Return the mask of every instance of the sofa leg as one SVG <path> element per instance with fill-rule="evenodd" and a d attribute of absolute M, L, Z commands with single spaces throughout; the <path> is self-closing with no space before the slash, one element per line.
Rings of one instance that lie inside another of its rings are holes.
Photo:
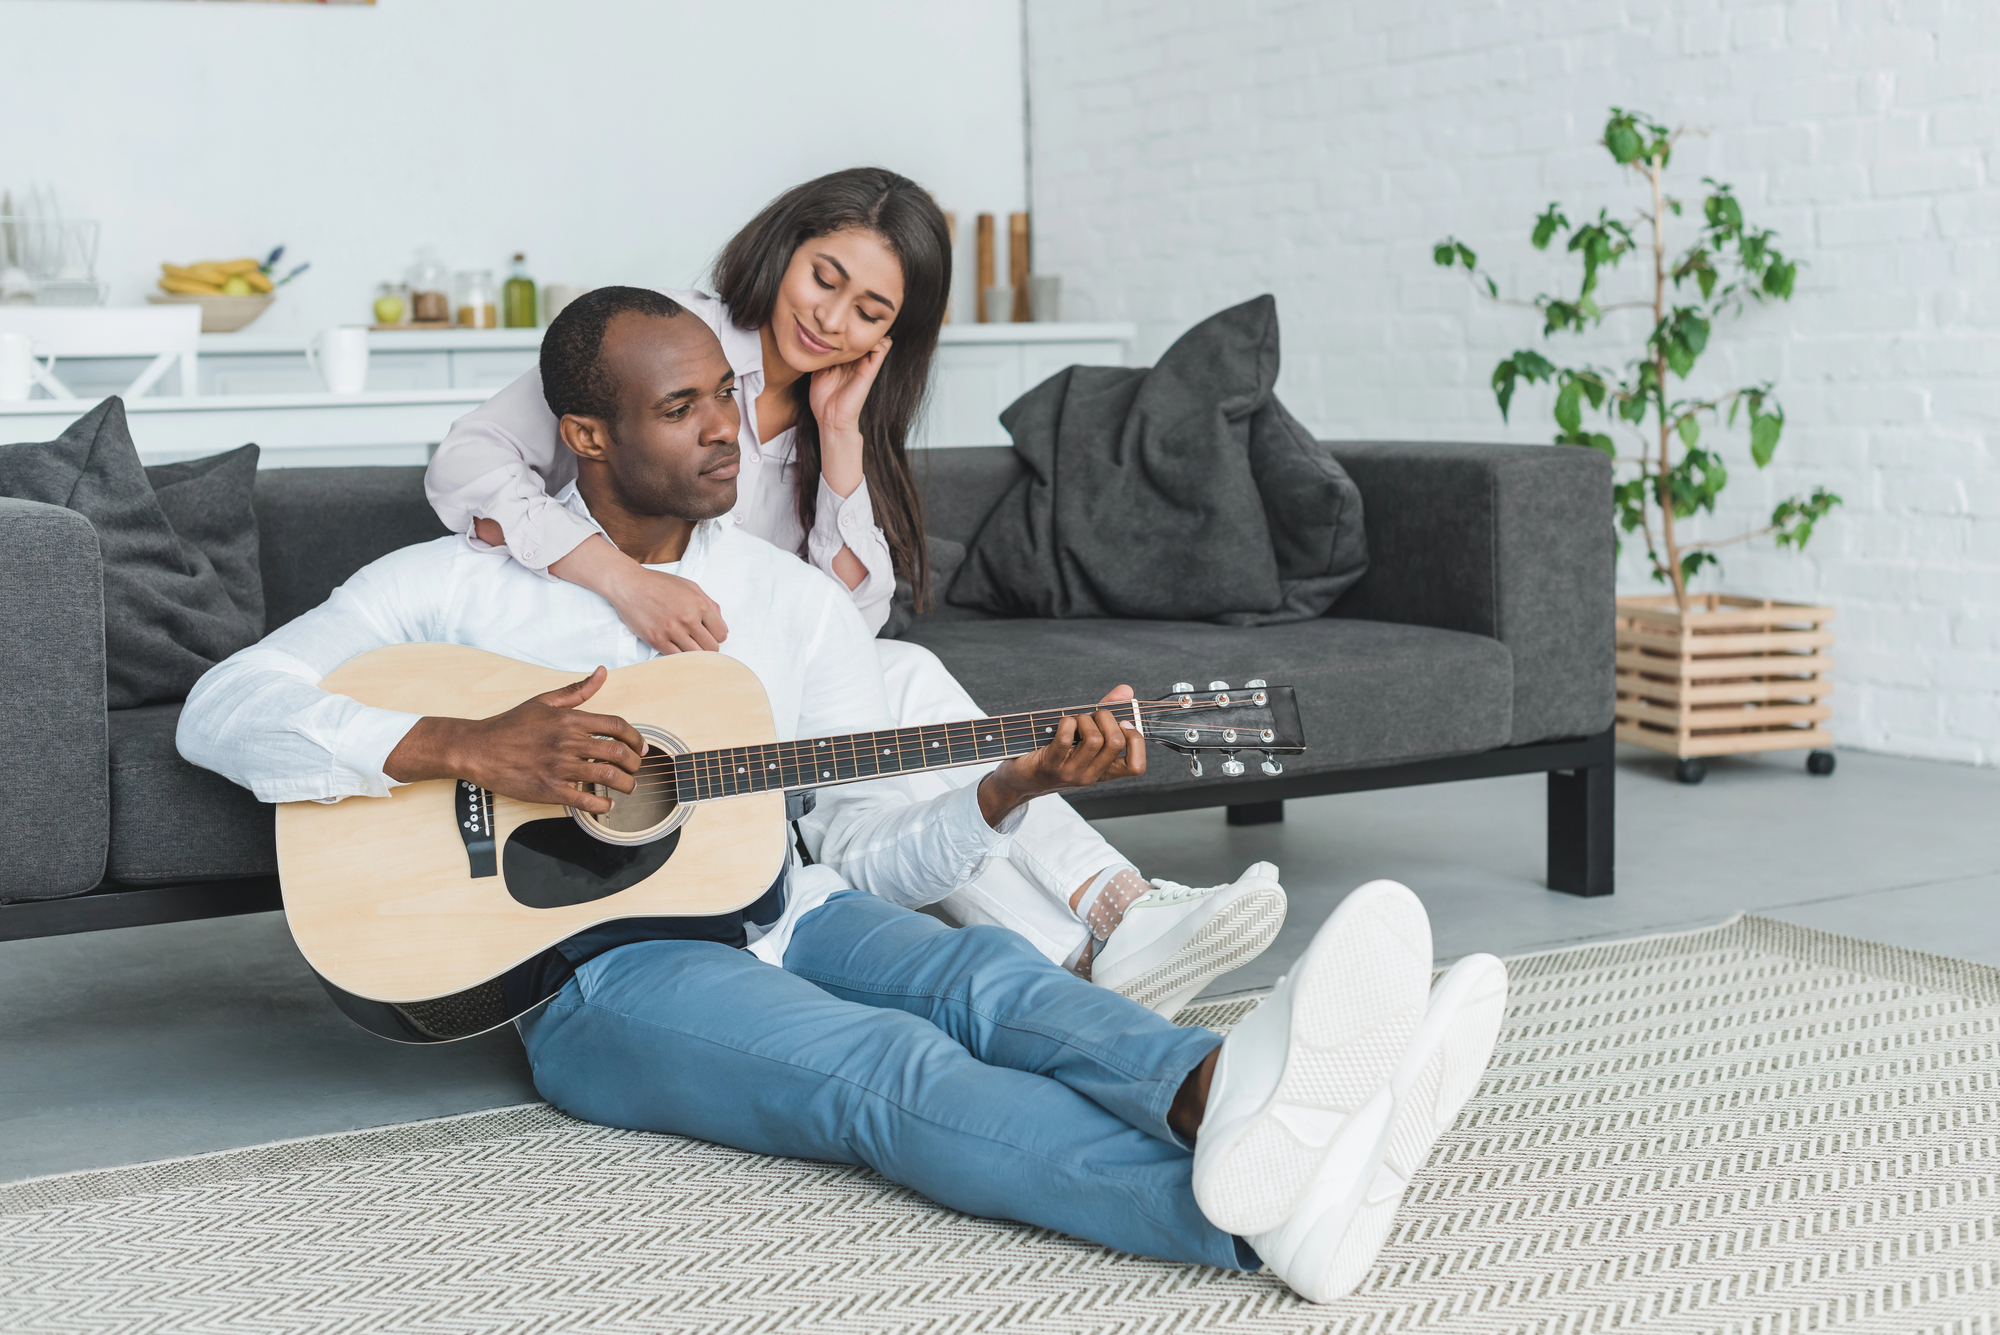
<path fill-rule="evenodd" d="M 1547 872 L 1549 889 L 1582 896 L 1596 896 L 1614 893 L 1614 768 L 1609 764 L 1548 773 L 1547 799 Z"/>
<path fill-rule="evenodd" d="M 1284 802 L 1280 801 L 1233 805 L 1226 807 L 1227 824 L 1233 826 L 1249 826 L 1283 822 L 1284 816 Z"/>

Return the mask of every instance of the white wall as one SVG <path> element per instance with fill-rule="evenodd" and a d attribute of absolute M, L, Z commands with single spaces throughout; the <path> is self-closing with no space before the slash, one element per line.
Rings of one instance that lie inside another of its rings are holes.
<path fill-rule="evenodd" d="M 1284 400 L 1326 437 L 1547 441 L 1549 392 L 1525 390 L 1504 427 L 1486 383 L 1494 362 L 1518 347 L 1544 347 L 1531 313 L 1488 307 L 1430 262 L 1430 242 L 1456 232 L 1522 297 L 1577 280 L 1526 242 L 1532 218 L 1550 201 L 1631 212 L 1641 195 L 1595 142 L 1614 102 L 1707 132 L 1687 142 L 1674 163 L 1683 195 L 1698 198 L 1704 173 L 1734 182 L 1752 220 L 1781 230 L 1783 246 L 1808 262 L 1793 303 L 1718 329 L 1697 386 L 1776 379 L 1789 420 L 1774 468 L 1757 475 L 1739 435 L 1730 443 L 1735 511 L 1704 526 L 1715 537 L 1746 527 L 1780 495 L 1823 483 L 1847 498 L 1803 556 L 1737 549 L 1706 587 L 1828 602 L 1838 609 L 1836 736 L 1846 746 L 2000 764 L 2000 7 L 1989 0 L 1588 0 L 1440 0 L 1143 4 L 1126 0 L 1029 0 L 1037 261 L 1100 317 L 1137 320 L 1148 360 L 1198 317 L 1264 290 L 1277 293 L 1285 332 Z M 1629 316 L 1550 352 L 1621 363 L 1643 338 L 1645 316 Z M 1632 271 L 1608 281 L 1611 296 L 1646 296 Z M 1651 590 L 1627 551 L 1623 591 Z"/>
<path fill-rule="evenodd" d="M 333 321 L 364 321 L 378 281 L 401 278 L 419 244 L 434 241 L 454 268 L 504 268 L 518 249 L 542 282 L 692 284 L 730 233 L 785 186 L 857 163 L 887 165 L 920 181 L 960 214 L 1021 208 L 1023 191 L 1018 8 L 1014 0 L 946 4 L 860 0 L 832 7 L 795 0 L 726 4 L 632 0 L 383 0 L 374 7 L 99 0 L 12 0 L 0 8 L 0 188 L 53 185 L 69 211 L 104 221 L 99 273 L 113 281 L 113 304 L 138 304 L 164 261 L 263 253 L 279 242 L 314 265 L 253 328 L 258 334 L 310 330 Z M 969 312 L 969 276 L 956 309 Z"/>

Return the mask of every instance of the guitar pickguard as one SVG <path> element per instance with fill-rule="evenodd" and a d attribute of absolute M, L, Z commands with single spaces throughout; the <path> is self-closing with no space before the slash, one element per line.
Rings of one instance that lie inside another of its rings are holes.
<path fill-rule="evenodd" d="M 650 844 L 614 845 L 595 840 L 568 817 L 530 821 L 516 828 L 506 840 L 501 862 L 503 877 L 510 897 L 531 908 L 550 909 L 591 902 L 633 887 L 660 869 L 673 855 L 682 837 L 680 827 Z"/>

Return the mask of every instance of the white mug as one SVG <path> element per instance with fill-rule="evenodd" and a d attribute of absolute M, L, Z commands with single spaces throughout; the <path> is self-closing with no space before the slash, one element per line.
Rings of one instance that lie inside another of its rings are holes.
<path fill-rule="evenodd" d="M 55 359 L 51 356 L 39 362 L 34 353 L 33 335 L 19 331 L 0 331 L 0 401 L 25 401 L 31 397 L 34 384 L 52 370 Z"/>
<path fill-rule="evenodd" d="M 365 390 L 368 367 L 368 329 L 364 326 L 335 326 L 321 330 L 306 346 L 308 363 L 324 378 L 330 392 L 338 394 L 358 394 Z"/>

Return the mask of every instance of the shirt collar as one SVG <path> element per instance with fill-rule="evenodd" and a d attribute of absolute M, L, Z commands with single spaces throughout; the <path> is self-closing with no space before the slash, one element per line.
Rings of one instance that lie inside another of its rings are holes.
<path fill-rule="evenodd" d="M 695 562 L 697 567 L 724 526 L 721 518 L 697 522 L 681 561 L 677 563 L 663 563 L 679 565 L 687 578 L 688 562 Z M 579 491 L 576 482 L 570 481 L 553 498 L 567 510 L 587 522 L 609 542 L 609 535 L 590 512 Z"/>

